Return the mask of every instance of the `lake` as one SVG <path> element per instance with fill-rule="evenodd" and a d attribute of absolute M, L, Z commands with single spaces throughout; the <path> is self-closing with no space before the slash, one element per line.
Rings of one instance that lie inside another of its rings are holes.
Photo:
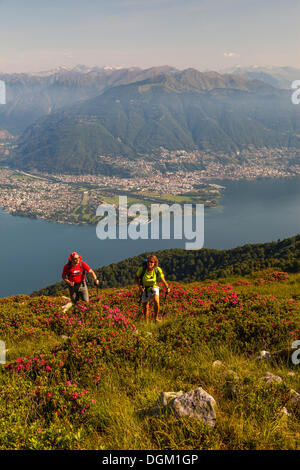
<path fill-rule="evenodd" d="M 61 272 L 70 252 L 78 251 L 92 268 L 97 268 L 146 252 L 172 248 L 184 248 L 186 240 L 129 240 L 101 240 L 96 237 L 96 226 L 77 226 L 47 222 L 43 220 L 12 216 L 0 209 L 0 221 L 1 243 L 0 259 L 2 270 L 0 289 L 0 297 L 22 293 L 27 294 L 61 280 Z M 217 184 L 226 186 L 219 208 L 205 209 L 204 220 L 204 248 L 227 249 L 246 244 L 275 241 L 300 233 L 300 178 L 248 181 L 216 181 Z"/>

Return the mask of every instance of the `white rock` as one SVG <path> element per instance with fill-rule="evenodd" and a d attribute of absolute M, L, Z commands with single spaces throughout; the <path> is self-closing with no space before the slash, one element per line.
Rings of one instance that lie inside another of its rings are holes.
<path fill-rule="evenodd" d="M 300 394 L 293 389 L 292 390 L 291 388 L 290 393 L 292 396 L 290 400 L 288 401 L 287 405 L 288 407 L 292 407 L 293 409 L 298 408 L 300 407 Z"/>
<path fill-rule="evenodd" d="M 62 309 L 64 313 L 71 308 L 73 304 L 72 302 L 69 302 L 63 306 Z"/>
<path fill-rule="evenodd" d="M 185 393 L 175 398 L 170 402 L 169 406 L 174 410 L 177 415 L 182 416 L 188 416 L 205 422 L 208 426 L 213 427 L 215 426 L 216 418 L 216 414 L 215 409 L 216 403 L 213 397 L 210 395 L 203 389 L 200 387 L 190 392 Z"/>
<path fill-rule="evenodd" d="M 286 407 L 284 407 L 280 410 L 280 414 L 282 414 L 282 415 L 287 417 L 291 416 L 291 413 L 289 413 Z"/>
<path fill-rule="evenodd" d="M 269 372 L 268 371 L 262 379 L 263 380 L 267 383 L 270 383 L 275 382 L 280 383 L 282 382 L 282 378 L 273 374 Z"/>
<path fill-rule="evenodd" d="M 224 367 L 224 364 L 221 362 L 223 361 L 217 360 L 213 362 L 212 366 L 215 367 Z"/>
<path fill-rule="evenodd" d="M 270 352 L 263 350 L 264 351 L 260 351 L 256 356 L 256 357 L 258 360 L 269 359 L 271 358 L 271 356 Z"/>

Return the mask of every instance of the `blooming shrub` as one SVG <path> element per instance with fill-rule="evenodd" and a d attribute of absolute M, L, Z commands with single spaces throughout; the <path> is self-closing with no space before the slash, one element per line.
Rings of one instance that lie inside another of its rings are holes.
<path fill-rule="evenodd" d="M 122 373 L 129 367 L 131 372 L 144 363 L 165 367 L 180 362 L 182 355 L 188 355 L 204 346 L 212 348 L 218 344 L 225 344 L 244 354 L 267 348 L 272 351 L 290 344 L 300 336 L 300 305 L 295 299 L 259 293 L 260 285 L 285 282 L 289 279 L 286 273 L 267 270 L 255 274 L 249 279 L 235 281 L 231 284 L 211 281 L 190 284 L 170 283 L 171 291 L 166 298 L 163 287 L 161 291 L 161 311 L 167 321 L 162 323 L 148 335 L 137 332 L 136 323 L 142 307 L 138 302 L 137 287 L 102 291 L 100 297 L 92 297 L 89 305 L 81 303 L 66 312 L 62 310 L 64 300 L 59 298 L 16 296 L 0 300 L 0 338 L 17 344 L 26 339 L 45 338 L 45 346 L 34 349 L 34 353 L 12 356 L 0 372 L 0 423 L 6 431 L 0 431 L 0 441 L 3 448 L 77 448 L 86 422 L 96 403 L 96 398 L 90 390 L 91 384 L 95 387 L 103 383 L 105 367 L 117 366 Z M 271 400 L 269 393 L 259 388 L 255 396 Z M 149 313 L 153 316 L 153 306 Z M 244 401 L 244 394 L 239 400 Z M 26 421 L 26 428 L 21 424 Z"/>

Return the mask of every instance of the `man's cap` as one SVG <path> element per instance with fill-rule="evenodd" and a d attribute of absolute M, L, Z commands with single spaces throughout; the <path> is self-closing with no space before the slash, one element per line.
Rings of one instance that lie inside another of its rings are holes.
<path fill-rule="evenodd" d="M 70 262 L 74 257 L 78 256 L 80 258 L 79 254 L 76 252 L 72 252 L 69 257 L 70 258 L 68 258 Z"/>

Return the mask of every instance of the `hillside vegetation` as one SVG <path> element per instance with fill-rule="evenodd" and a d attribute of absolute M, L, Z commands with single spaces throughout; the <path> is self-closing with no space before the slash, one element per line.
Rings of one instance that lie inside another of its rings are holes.
<path fill-rule="evenodd" d="M 290 274 L 270 269 L 251 274 L 247 277 L 235 276 L 217 280 L 188 283 L 170 282 L 171 292 L 165 300 L 162 288 L 161 303 L 162 322 L 145 324 L 140 315 L 136 287 L 131 286 L 93 291 L 90 305 L 81 304 L 64 312 L 62 308 L 67 301 L 63 296 L 56 297 L 19 295 L 0 300 L 0 337 L 7 349 L 6 364 L 0 365 L 0 449 L 173 449 L 298 449 L 300 444 L 299 406 L 290 407 L 292 390 L 299 392 L 299 365 L 294 364 L 288 352 L 300 334 L 299 274 Z M 209 427 L 201 421 L 168 413 L 157 417 L 149 412 L 156 404 L 161 392 L 188 392 L 202 386 L 217 402 L 215 428 Z M 267 371 L 282 377 L 282 382 L 267 383 L 262 379 Z M 256 354 L 265 349 L 271 353 L 270 360 L 258 360 Z M 289 414 L 283 413 L 285 407 Z"/>
<path fill-rule="evenodd" d="M 279 241 L 257 244 L 249 244 L 229 250 L 218 250 L 212 249 L 190 250 L 178 249 L 162 250 L 154 253 L 157 257 L 167 279 L 174 281 L 189 282 L 204 280 L 208 278 L 214 279 L 234 275 L 245 275 L 258 270 L 273 267 L 289 272 L 300 272 L 300 235 Z M 119 287 L 133 283 L 134 275 L 147 254 L 142 254 L 95 270 L 101 287 Z M 66 286 L 63 282 L 58 282 L 33 293 L 33 295 L 55 295 Z"/>

